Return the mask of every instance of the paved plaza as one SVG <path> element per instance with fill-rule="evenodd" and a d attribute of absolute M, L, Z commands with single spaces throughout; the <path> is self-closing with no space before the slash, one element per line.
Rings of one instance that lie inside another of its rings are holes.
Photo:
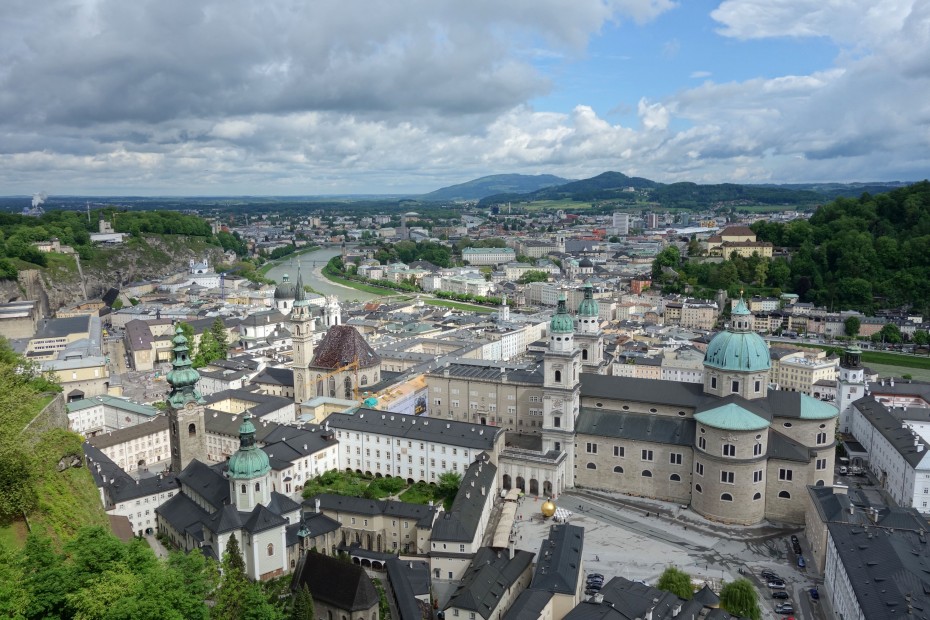
<path fill-rule="evenodd" d="M 740 570 L 758 587 L 764 618 L 783 618 L 774 613 L 770 592 L 759 579 L 759 571 L 766 569 L 774 571 L 785 579 L 796 609 L 795 618 L 828 620 L 819 603 L 812 604 L 806 591 L 818 581 L 798 568 L 787 540 L 792 533 L 800 534 L 801 528 L 781 528 L 766 524 L 752 527 L 722 526 L 704 519 L 689 509 L 672 504 L 644 499 L 572 491 L 555 500 L 558 507 L 571 512 L 568 522 L 585 528 L 584 567 L 586 572 L 602 573 L 608 579 L 618 576 L 654 585 L 665 567 L 674 565 L 689 573 L 695 582 L 707 582 L 717 592 L 722 584 L 741 577 Z M 520 503 L 513 532 L 515 548 L 537 553 L 553 521 L 540 519 L 541 500 L 525 496 Z"/>

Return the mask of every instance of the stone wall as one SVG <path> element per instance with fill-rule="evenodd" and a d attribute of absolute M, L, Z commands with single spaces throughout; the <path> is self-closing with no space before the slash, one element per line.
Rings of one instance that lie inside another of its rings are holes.
<path fill-rule="evenodd" d="M 46 431 L 55 428 L 68 429 L 68 420 L 64 394 L 59 392 L 34 419 L 27 424 L 21 432 L 22 436 L 28 440 L 36 438 Z"/>

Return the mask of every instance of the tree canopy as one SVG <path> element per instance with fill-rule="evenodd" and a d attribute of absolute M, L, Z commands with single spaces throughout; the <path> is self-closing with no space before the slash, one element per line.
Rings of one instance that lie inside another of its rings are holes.
<path fill-rule="evenodd" d="M 656 586 L 660 590 L 669 592 L 683 599 L 688 600 L 692 598 L 694 592 L 691 583 L 691 578 L 689 574 L 673 566 L 669 566 L 663 572 L 660 577 Z"/>
<path fill-rule="evenodd" d="M 720 604 L 723 609 L 734 615 L 752 620 L 760 620 L 761 616 L 757 593 L 751 582 L 746 579 L 738 579 L 723 586 L 720 592 Z"/>

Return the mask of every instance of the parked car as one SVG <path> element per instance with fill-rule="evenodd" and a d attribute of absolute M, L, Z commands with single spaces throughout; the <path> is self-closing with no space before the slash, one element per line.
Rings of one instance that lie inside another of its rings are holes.
<path fill-rule="evenodd" d="M 819 600 L 819 593 L 818 589 L 815 587 L 809 590 L 809 593 L 812 599 L 817 600 Z"/>
<path fill-rule="evenodd" d="M 795 609 L 791 603 L 780 603 L 775 606 L 775 612 L 781 614 L 790 614 L 794 613 Z"/>
<path fill-rule="evenodd" d="M 773 590 L 771 594 L 773 599 L 789 599 L 790 597 L 788 593 L 784 590 Z"/>
<path fill-rule="evenodd" d="M 599 593 L 599 589 L 595 589 L 589 588 L 585 590 L 585 595 L 591 596 Z"/>
<path fill-rule="evenodd" d="M 586 584 L 586 588 L 589 589 L 597 591 L 601 590 L 603 584 L 602 583 L 594 582 L 589 582 Z"/>
<path fill-rule="evenodd" d="M 768 570 L 763 570 L 760 574 L 761 577 L 766 580 L 781 580 L 780 576 L 773 572 Z"/>
<path fill-rule="evenodd" d="M 786 586 L 785 582 L 781 580 L 772 580 L 767 583 L 767 585 L 770 589 L 774 589 L 785 590 Z"/>
<path fill-rule="evenodd" d="M 798 559 L 797 563 L 799 568 L 804 568 L 806 567 L 806 563 L 804 558 L 803 555 L 798 555 Z"/>
<path fill-rule="evenodd" d="M 599 573 L 589 573 L 587 577 L 589 579 L 593 578 L 597 578 L 602 580 L 604 579 L 604 575 Z"/>

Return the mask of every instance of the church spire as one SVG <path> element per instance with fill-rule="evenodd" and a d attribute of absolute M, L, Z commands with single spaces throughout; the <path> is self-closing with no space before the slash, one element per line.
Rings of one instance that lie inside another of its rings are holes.
<path fill-rule="evenodd" d="M 179 325 L 175 332 L 173 353 L 172 370 L 168 372 L 166 379 L 171 388 L 168 403 L 177 410 L 190 402 L 201 404 L 205 403 L 197 387 L 200 375 L 192 366 L 192 362 L 190 358 L 187 338 L 183 335 L 183 331 Z"/>

